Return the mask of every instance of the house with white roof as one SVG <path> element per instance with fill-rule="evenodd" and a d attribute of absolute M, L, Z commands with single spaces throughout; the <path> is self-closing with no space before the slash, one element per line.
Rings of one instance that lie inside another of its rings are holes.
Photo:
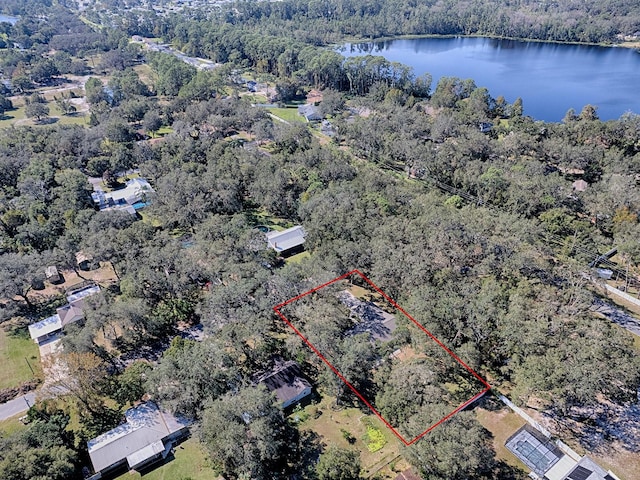
<path fill-rule="evenodd" d="M 135 215 L 137 210 L 142 208 L 147 205 L 147 194 L 154 192 L 154 190 L 146 179 L 140 178 L 135 178 L 127 181 L 124 188 L 107 192 L 97 188 L 91 195 L 95 205 L 101 210 L 123 210 Z"/>
<path fill-rule="evenodd" d="M 28 327 L 31 338 L 39 345 L 56 336 L 67 325 L 78 321 L 84 318 L 83 311 L 86 297 L 94 294 L 100 292 L 100 287 L 96 285 L 92 285 L 70 292 L 67 298 L 68 304 L 57 309 L 56 314 L 43 320 L 30 325 Z"/>
<path fill-rule="evenodd" d="M 188 424 L 184 419 L 179 419 L 167 412 L 162 410 L 153 402 L 146 402 L 130 409 L 125 412 L 125 423 L 87 442 L 89 454 L 95 474 L 89 480 L 96 480 L 101 479 L 107 474 L 127 470 L 139 470 L 167 457 L 176 442 L 185 437 L 188 432 Z"/>
<path fill-rule="evenodd" d="M 273 248 L 278 253 L 283 256 L 287 256 L 298 253 L 304 249 L 305 238 L 306 234 L 302 226 L 298 225 L 282 231 L 269 231 L 266 235 L 269 247 Z"/>

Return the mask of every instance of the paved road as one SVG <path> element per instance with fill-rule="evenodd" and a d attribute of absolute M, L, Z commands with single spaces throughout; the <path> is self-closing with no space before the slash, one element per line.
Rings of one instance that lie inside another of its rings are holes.
<path fill-rule="evenodd" d="M 33 391 L 29 393 L 18 397 L 10 401 L 0 405 L 0 420 L 4 420 L 6 419 L 27 411 L 29 407 L 34 405 L 36 400 L 36 395 Z"/>

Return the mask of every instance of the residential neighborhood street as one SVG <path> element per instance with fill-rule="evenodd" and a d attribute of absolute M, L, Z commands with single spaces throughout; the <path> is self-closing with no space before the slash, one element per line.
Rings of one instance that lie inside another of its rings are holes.
<path fill-rule="evenodd" d="M 24 395 L 17 397 L 10 401 L 0 405 L 0 421 L 5 420 L 19 414 L 27 411 L 30 406 L 34 405 L 36 399 L 36 395 L 33 391 Z"/>

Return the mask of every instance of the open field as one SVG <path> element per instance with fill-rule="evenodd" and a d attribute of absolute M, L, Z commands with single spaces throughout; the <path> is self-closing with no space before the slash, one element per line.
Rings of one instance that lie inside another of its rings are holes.
<path fill-rule="evenodd" d="M 0 363 L 2 366 L 0 373 L 0 389 L 16 387 L 34 378 L 42 378 L 42 372 L 40 363 L 38 346 L 33 342 L 26 331 L 22 330 L 19 334 L 11 334 L 0 327 Z M 36 374 L 32 373 L 31 367 Z"/>
<path fill-rule="evenodd" d="M 151 470 L 142 475 L 136 472 L 125 473 L 115 480 L 134 480 L 138 479 L 151 480 L 179 480 L 183 479 L 198 480 L 213 480 L 216 478 L 207 460 L 206 455 L 201 446 L 195 439 L 191 438 L 182 443 L 175 448 L 174 455 L 158 467 Z"/>
<path fill-rule="evenodd" d="M 252 210 L 248 210 L 246 213 L 250 222 L 256 225 L 264 225 L 272 230 L 281 231 L 294 226 L 291 222 L 283 218 L 272 215 L 267 212 L 263 209 L 254 209 Z"/>
<path fill-rule="evenodd" d="M 89 117 L 83 112 L 78 112 L 72 115 L 63 115 L 59 108 L 53 103 L 49 103 L 50 115 L 47 120 L 39 123 L 32 119 L 26 118 L 24 106 L 6 112 L 0 119 L 0 129 L 9 127 L 13 125 L 27 125 L 31 126 L 48 125 L 55 123 L 63 125 L 87 125 Z"/>

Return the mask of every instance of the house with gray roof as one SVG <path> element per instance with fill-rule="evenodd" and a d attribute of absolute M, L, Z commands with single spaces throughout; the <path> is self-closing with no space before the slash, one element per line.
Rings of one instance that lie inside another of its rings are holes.
<path fill-rule="evenodd" d="M 95 474 L 90 480 L 98 480 L 111 473 L 119 472 L 125 469 L 132 470 L 138 470 L 149 466 L 155 462 L 167 457 L 176 442 L 185 437 L 188 432 L 188 424 L 185 420 L 179 419 L 167 412 L 162 410 L 153 402 L 146 402 L 130 409 L 125 412 L 125 423 L 87 442 L 88 450 Z"/>
<path fill-rule="evenodd" d="M 304 117 L 308 122 L 312 122 L 321 121 L 323 118 L 319 108 L 313 104 L 307 104 L 303 105 L 298 105 L 298 114 Z"/>
<path fill-rule="evenodd" d="M 278 362 L 273 370 L 259 378 L 258 383 L 265 385 L 268 390 L 275 393 L 283 408 L 286 408 L 297 403 L 312 393 L 312 388 L 310 383 L 304 377 L 298 364 L 292 360 L 285 362 Z"/>
<path fill-rule="evenodd" d="M 267 240 L 270 247 L 283 256 L 291 255 L 303 251 L 306 234 L 302 226 L 295 226 L 282 231 L 271 231 L 266 233 Z"/>

